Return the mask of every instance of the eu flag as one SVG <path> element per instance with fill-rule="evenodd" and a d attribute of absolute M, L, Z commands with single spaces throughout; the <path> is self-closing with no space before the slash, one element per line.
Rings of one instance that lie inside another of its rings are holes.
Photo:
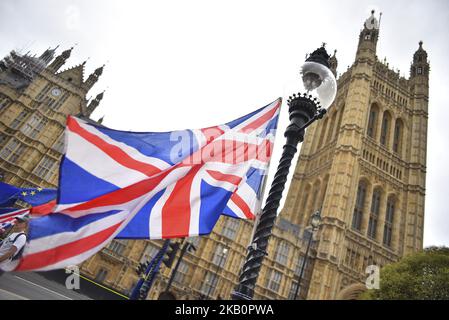
<path fill-rule="evenodd" d="M 56 199 L 57 193 L 57 189 L 45 189 L 40 187 L 34 188 L 21 188 L 17 187 L 1 182 L 0 183 L 0 207 L 5 207 L 12 206 L 16 200 L 20 200 L 25 202 L 33 206 L 44 204 Z"/>

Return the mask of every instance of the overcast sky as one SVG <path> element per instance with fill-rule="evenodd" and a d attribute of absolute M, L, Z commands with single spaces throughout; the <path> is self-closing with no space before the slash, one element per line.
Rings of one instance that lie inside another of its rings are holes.
<path fill-rule="evenodd" d="M 105 115 L 104 124 L 112 128 L 137 131 L 167 131 L 186 128 L 199 128 L 227 122 L 267 104 L 279 97 L 290 94 L 289 85 L 297 76 L 305 55 L 326 41 L 328 52 L 338 48 L 339 73 L 343 73 L 354 60 L 359 31 L 372 8 L 383 12 L 377 52 L 380 59 L 386 57 L 390 65 L 408 77 L 410 63 L 419 41 L 423 39 L 431 64 L 428 150 L 428 164 L 425 230 L 425 245 L 449 245 L 449 218 L 447 207 L 449 171 L 449 135 L 448 60 L 449 2 L 444 0 L 366 1 L 278 1 L 139 1 L 87 0 L 83 1 L 55 0 L 0 0 L 0 57 L 4 56 L 12 49 L 40 53 L 48 47 L 60 46 L 60 50 L 76 45 L 69 66 L 81 63 L 88 58 L 85 76 L 99 66 L 107 64 L 100 82 L 89 93 L 93 96 L 106 89 L 105 97 L 93 116 L 95 120 Z M 283 142 L 282 134 L 286 124 L 287 112 L 284 106 L 273 162 L 277 164 Z"/>

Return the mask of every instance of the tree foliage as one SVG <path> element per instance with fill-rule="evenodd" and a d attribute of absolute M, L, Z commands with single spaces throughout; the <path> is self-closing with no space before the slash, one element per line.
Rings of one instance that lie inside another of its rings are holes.
<path fill-rule="evenodd" d="M 449 300 L 449 248 L 445 247 L 429 247 L 420 252 L 405 257 L 396 263 L 388 265 L 381 269 L 380 276 L 380 289 L 374 289 L 366 291 L 361 297 L 362 299 L 375 300 Z"/>

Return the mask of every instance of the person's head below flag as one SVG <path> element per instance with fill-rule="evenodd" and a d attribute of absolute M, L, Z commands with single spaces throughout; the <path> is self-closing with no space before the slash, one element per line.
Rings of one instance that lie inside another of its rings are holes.
<path fill-rule="evenodd" d="M 28 228 L 29 220 L 30 220 L 28 214 L 25 215 L 17 216 L 15 219 L 13 230 L 13 232 L 26 232 Z"/>

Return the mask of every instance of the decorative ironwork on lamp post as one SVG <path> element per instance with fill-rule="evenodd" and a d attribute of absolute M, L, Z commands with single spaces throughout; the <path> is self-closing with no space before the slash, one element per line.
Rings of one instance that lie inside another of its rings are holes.
<path fill-rule="evenodd" d="M 256 228 L 252 242 L 248 249 L 248 254 L 240 275 L 239 284 L 231 297 L 236 300 L 252 300 L 256 284 L 263 259 L 267 255 L 266 251 L 275 221 L 292 160 L 297 150 L 298 143 L 304 140 L 304 130 L 317 119 L 321 119 L 325 114 L 327 109 L 334 101 L 337 89 L 335 77 L 329 67 L 328 61 L 330 57 L 326 51 L 324 45 L 314 51 L 306 60 L 300 71 L 301 79 L 299 92 L 288 99 L 290 123 L 285 132 L 286 142 L 283 148 L 283 152 L 263 210 Z"/>

